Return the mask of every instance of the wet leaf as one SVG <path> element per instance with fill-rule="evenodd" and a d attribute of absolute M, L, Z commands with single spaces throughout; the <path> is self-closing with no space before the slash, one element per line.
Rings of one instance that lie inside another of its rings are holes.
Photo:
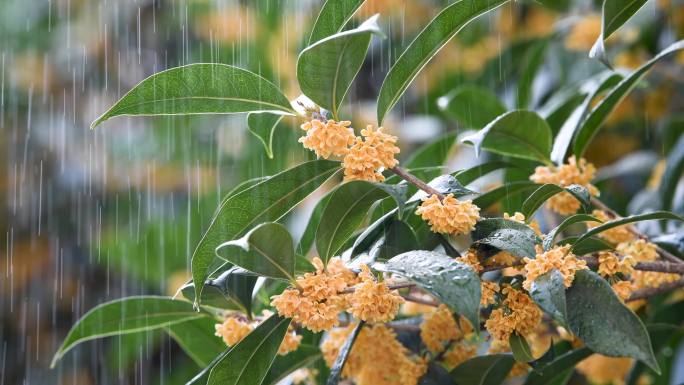
<path fill-rule="evenodd" d="M 214 327 L 218 322 L 212 318 L 208 317 L 202 317 L 195 319 L 170 325 L 166 329 L 169 334 L 193 360 L 199 366 L 203 368 L 207 366 L 227 348 L 221 337 L 216 336 Z"/>
<path fill-rule="evenodd" d="M 393 273 L 404 277 L 414 282 L 432 294 L 453 311 L 465 317 L 474 325 L 479 325 L 479 306 L 481 293 L 479 276 L 468 266 L 453 259 L 442 253 L 430 251 L 415 250 L 395 256 L 384 264 L 375 264 L 376 269 Z"/>
<path fill-rule="evenodd" d="M 191 64 L 159 72 L 149 77 L 138 84 L 91 124 L 91 129 L 112 117 L 136 115 L 140 116 L 196 114 L 225 114 L 246 112 L 269 111 L 280 114 L 294 114 L 289 101 L 277 86 L 255 73 L 233 66 L 222 64 Z"/>
<path fill-rule="evenodd" d="M 342 371 L 352 349 L 355 341 L 365 324 L 362 320 L 357 325 L 340 348 L 337 356 L 330 371 L 330 374 L 326 382 L 326 385 L 337 385 L 341 378 Z"/>
<path fill-rule="evenodd" d="M 415 249 L 418 242 L 414 231 L 406 222 L 398 220 L 393 220 L 387 225 L 385 230 L 383 233 L 383 240 L 377 247 L 369 252 L 374 259 L 386 260 L 402 253 Z"/>
<path fill-rule="evenodd" d="M 472 144 L 475 150 L 476 156 L 480 155 L 481 149 L 516 158 L 528 159 L 545 163 L 550 163 L 550 155 L 552 144 L 552 132 L 547 122 L 535 112 L 524 110 L 513 110 L 499 116 L 478 132 L 463 138 L 461 142 Z"/>
<path fill-rule="evenodd" d="M 596 237 L 591 237 L 586 239 L 579 245 L 573 249 L 573 253 L 578 256 L 585 255 L 607 250 L 612 250 L 615 248 L 613 246 L 600 238 Z M 558 242 L 558 245 L 574 244 L 578 237 L 568 237 Z"/>
<path fill-rule="evenodd" d="M 315 241 L 315 234 L 324 210 L 327 205 L 332 194 L 328 193 L 318 201 L 312 212 L 302 235 L 296 247 L 297 254 L 302 255 L 307 255 Z"/>
<path fill-rule="evenodd" d="M 655 371 L 660 372 L 653 352 L 648 334 L 640 319 L 620 301 L 613 291 L 609 283 L 590 270 L 578 270 L 576 274 L 572 285 L 566 292 L 566 299 L 568 315 L 568 323 L 572 331 L 593 351 L 610 357 L 629 357 L 642 361 Z"/>
<path fill-rule="evenodd" d="M 578 363 L 589 356 L 594 353 L 587 347 L 583 347 L 568 352 L 558 357 L 550 363 L 541 368 L 529 373 L 524 385 L 556 385 L 558 380 L 564 378 L 566 370 L 572 370 L 575 366 Z"/>
<path fill-rule="evenodd" d="M 537 277 L 533 282 L 529 292 L 532 299 L 546 312 L 563 327 L 567 328 L 567 315 L 565 289 L 566 290 L 562 274 L 556 269 Z"/>
<path fill-rule="evenodd" d="M 300 53 L 297 64 L 297 78 L 302 92 L 318 105 L 333 112 L 333 117 L 337 117 L 337 111 L 357 74 L 365 58 L 373 34 L 382 35 L 377 23 L 378 14 L 367 20 L 357 28 L 332 35 L 320 40 L 306 48 Z"/>
<path fill-rule="evenodd" d="M 512 333 L 509 339 L 509 344 L 515 361 L 520 362 L 530 362 L 534 360 L 531 349 L 529 345 L 524 336 L 521 336 L 515 333 Z"/>
<path fill-rule="evenodd" d="M 322 39 L 340 32 L 366 0 L 326 0 L 318 15 L 309 38 L 309 45 L 310 45 Z"/>
<path fill-rule="evenodd" d="M 594 45 L 591 49 L 589 55 L 592 58 L 597 58 L 609 67 L 610 65 L 605 50 L 605 40 L 630 19 L 648 0 L 604 0 L 602 8 L 602 26 L 600 35 Z"/>
<path fill-rule="evenodd" d="M 250 273 L 246 274 L 245 270 L 235 267 L 227 270 L 214 279 L 210 279 L 206 281 L 202 293 L 202 297 L 200 302 L 204 305 L 222 309 L 237 310 L 241 311 L 247 315 L 251 315 L 252 292 L 258 276 Z M 184 297 L 194 302 L 195 286 L 192 282 L 185 285 L 180 289 Z"/>
<path fill-rule="evenodd" d="M 457 198 L 477 194 L 476 192 L 466 188 L 461 184 L 457 178 L 451 175 L 441 175 L 429 182 L 428 185 L 441 193 L 445 195 L 452 194 Z M 427 193 L 419 189 L 406 203 L 413 202 L 429 197 Z"/>
<path fill-rule="evenodd" d="M 174 323 L 182 322 L 206 316 L 205 314 L 195 311 L 191 303 L 183 300 L 174 300 L 167 297 L 155 296 L 138 296 L 119 299 L 99 305 L 89 311 L 79 319 L 71 329 L 60 347 L 55 354 L 51 364 L 51 368 L 71 349 L 82 342 L 104 337 L 151 330 L 168 326 Z"/>
<path fill-rule="evenodd" d="M 479 16 L 505 3 L 505 0 L 463 0 L 452 4 L 446 7 L 430 22 L 408 46 L 393 65 L 383 82 L 378 99 L 377 115 L 379 125 L 382 125 L 384 118 L 389 111 L 398 101 L 410 84 L 420 71 L 434 55 L 466 25 Z"/>
<path fill-rule="evenodd" d="M 440 97 L 437 102 L 440 109 L 466 127 L 479 129 L 483 127 L 500 115 L 506 112 L 506 107 L 493 92 L 486 88 L 473 85 L 463 85 L 444 96 Z"/>
<path fill-rule="evenodd" d="M 538 184 L 528 181 L 513 181 L 515 182 L 510 182 L 481 194 L 472 201 L 475 204 L 483 210 L 502 200 L 511 198 L 513 195 L 529 191 L 539 186 Z"/>
<path fill-rule="evenodd" d="M 503 383 L 511 369 L 515 363 L 513 356 L 509 354 L 495 354 L 475 357 L 459 365 L 451 371 L 451 375 L 456 385 L 499 385 Z"/>
<path fill-rule="evenodd" d="M 310 346 L 302 344 L 296 351 L 288 353 L 287 355 L 283 356 L 278 355 L 274 361 L 268 373 L 261 384 L 264 385 L 276 385 L 290 374 L 296 370 L 307 366 L 311 364 L 321 357 L 321 352 L 319 348 L 315 346 Z"/>
<path fill-rule="evenodd" d="M 295 257 L 293 240 L 287 229 L 283 225 L 271 222 L 261 224 L 250 231 L 242 238 L 226 242 L 217 247 L 216 252 L 218 256 L 229 262 L 262 276 L 295 282 Z"/>
<path fill-rule="evenodd" d="M 268 158 L 273 159 L 273 137 L 275 130 L 283 116 L 269 113 L 249 113 L 247 117 L 248 130 L 261 141 L 265 149 Z"/>
<path fill-rule="evenodd" d="M 235 346 L 222 355 L 210 370 L 207 385 L 261 385 L 272 365 L 279 347 L 290 325 L 290 319 L 273 315 L 263 322 Z"/>
<path fill-rule="evenodd" d="M 544 62 L 545 56 L 549 43 L 549 39 L 541 39 L 533 44 L 526 54 L 522 66 L 522 71 L 517 86 L 517 107 L 523 109 L 530 107 L 533 96 L 533 88 L 534 82 L 541 67 Z"/>
<path fill-rule="evenodd" d="M 582 208 L 585 212 L 589 210 L 591 197 L 587 189 L 580 185 L 572 185 L 564 188 L 555 184 L 544 184 L 532 193 L 523 203 L 521 212 L 529 222 L 530 220 L 538 208 L 542 206 L 546 201 L 557 194 L 564 192 L 567 192 L 573 195 L 581 204 Z"/>
<path fill-rule="evenodd" d="M 506 251 L 515 256 L 521 257 L 536 258 L 535 244 L 542 242 L 532 228 L 525 224 L 514 221 L 501 218 L 489 218 L 479 220 L 471 234 L 475 246 L 487 245 L 497 249 Z"/>
<path fill-rule="evenodd" d="M 304 163 L 282 172 L 241 191 L 232 195 L 223 201 L 211 223 L 194 251 L 192 258 L 192 273 L 195 284 L 195 298 L 201 298 L 200 293 L 203 285 L 197 285 L 197 282 L 204 282 L 209 275 L 209 269 L 215 257 L 215 250 L 222 242 L 239 238 L 252 228 L 261 223 L 279 219 L 331 177 L 339 167 L 339 163 L 325 160 L 318 160 Z"/>
<path fill-rule="evenodd" d="M 544 251 L 550 250 L 553 246 L 555 242 L 556 237 L 573 224 L 585 222 L 596 222 L 601 223 L 601 221 L 595 217 L 591 215 L 585 214 L 575 214 L 566 218 L 555 228 L 550 231 L 544 238 L 543 243 Z"/>
<path fill-rule="evenodd" d="M 634 71 L 627 76 L 610 91 L 589 114 L 577 132 L 574 139 L 573 152 L 578 158 L 582 156 L 588 145 L 610 114 L 657 62 L 669 55 L 679 50 L 684 49 L 684 39 L 672 44 L 663 50 L 650 60 Z"/>

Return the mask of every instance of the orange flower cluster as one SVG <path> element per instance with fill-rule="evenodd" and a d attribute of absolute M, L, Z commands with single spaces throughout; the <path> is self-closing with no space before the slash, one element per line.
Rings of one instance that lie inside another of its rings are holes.
<path fill-rule="evenodd" d="M 298 289 L 287 289 L 281 294 L 272 297 L 271 304 L 281 316 L 289 317 L 309 330 L 316 332 L 331 329 L 339 324 L 338 315 L 345 308 L 346 300 L 340 292 L 347 288 L 351 282 L 349 280 L 350 276 L 344 270 L 337 267 L 341 261 L 331 262 L 337 268 L 325 270 L 321 259 L 317 257 L 312 261 L 317 271 L 313 273 L 307 273 L 303 276 L 298 277 L 296 281 Z"/>
<path fill-rule="evenodd" d="M 427 371 L 427 360 L 410 356 L 410 351 L 399 342 L 394 331 L 381 324 L 366 326 L 360 332 L 350 352 L 341 377 L 353 380 L 358 385 L 416 385 L 419 378 Z M 345 328 L 331 331 L 321 346 L 323 356 L 328 366 L 332 366 L 342 346 L 351 332 L 357 326 L 353 324 Z"/>
<path fill-rule="evenodd" d="M 395 291 L 391 291 L 388 287 L 385 282 L 375 282 L 369 268 L 365 265 L 361 265 L 361 273 L 358 275 L 362 282 L 355 287 L 355 291 L 350 296 L 349 301 L 350 305 L 348 311 L 355 317 L 359 319 L 370 323 L 387 322 L 393 319 L 398 312 L 400 306 L 405 300 Z"/>
<path fill-rule="evenodd" d="M 596 40 L 599 36 L 601 32 L 601 26 L 602 24 L 600 15 L 593 14 L 587 16 L 575 23 L 569 33 L 566 37 L 564 43 L 566 49 L 577 51 L 587 51 L 591 49 Z"/>
<path fill-rule="evenodd" d="M 451 312 L 446 305 L 440 304 L 433 312 L 425 316 L 420 328 L 421 332 L 421 338 L 426 346 L 431 352 L 436 353 L 442 352 L 445 348 L 445 344 L 462 338 L 466 335 L 472 333 L 472 327 L 468 321 L 461 317 L 458 326 Z"/>
<path fill-rule="evenodd" d="M 530 297 L 525 292 L 515 289 L 509 285 L 504 285 L 501 292 L 505 297 L 500 307 L 493 310 L 489 318 L 485 323 L 485 327 L 493 338 L 499 341 L 500 344 L 507 346 L 510 335 L 514 332 L 523 336 L 532 333 L 541 321 L 542 312 Z"/>
<path fill-rule="evenodd" d="M 616 295 L 623 301 L 630 297 L 632 293 L 636 288 L 635 284 L 629 281 L 618 281 L 611 286 Z"/>
<path fill-rule="evenodd" d="M 471 358 L 475 357 L 477 353 L 477 346 L 463 341 L 458 343 L 453 344 L 451 348 L 446 352 L 444 354 L 442 360 L 447 369 L 452 369 Z"/>
<path fill-rule="evenodd" d="M 337 122 L 333 120 L 329 120 L 326 122 L 316 119 L 301 124 L 301 128 L 306 131 L 306 136 L 300 138 L 299 141 L 306 148 L 315 152 L 318 157 L 328 159 L 331 155 L 338 156 L 345 156 L 349 151 L 348 147 L 354 143 L 354 134 L 353 129 L 349 127 L 352 122 L 346 121 Z"/>
<path fill-rule="evenodd" d="M 556 167 L 539 166 L 535 169 L 535 173 L 530 176 L 530 180 L 536 183 L 551 183 L 556 184 L 562 187 L 567 187 L 573 184 L 583 185 L 591 195 L 596 196 L 599 194 L 598 189 L 590 183 L 593 178 L 596 171 L 595 167 L 582 158 L 578 162 L 574 156 L 569 158 L 569 163 L 556 168 Z M 552 210 L 562 215 L 567 215 L 574 214 L 580 207 L 580 202 L 568 192 L 562 192 L 550 198 L 547 202 L 548 207 Z"/>
<path fill-rule="evenodd" d="M 278 350 L 278 355 L 285 355 L 298 349 L 301 343 L 303 337 L 295 332 L 292 326 L 290 326 Z"/>
<path fill-rule="evenodd" d="M 421 215 L 422 219 L 428 222 L 433 232 L 451 234 L 456 235 L 469 233 L 473 230 L 477 221 L 480 217 L 479 214 L 480 208 L 472 203 L 470 200 L 462 201 L 457 200 L 452 194 L 448 194 L 441 202 L 437 195 L 433 195 L 427 198 L 423 199 L 423 203 L 417 208 L 416 214 Z"/>
<path fill-rule="evenodd" d="M 631 242 L 636 238 L 634 233 L 631 232 L 628 225 L 622 225 L 602 232 L 597 236 L 613 244 L 617 244 L 625 242 Z M 605 211 L 599 210 L 593 210 L 592 215 L 603 222 L 609 221 L 612 219 Z M 598 226 L 602 223 L 594 222 L 587 222 L 587 228 L 593 228 Z"/>
<path fill-rule="evenodd" d="M 563 277 L 565 286 L 570 287 L 574 279 L 575 271 L 587 268 L 585 261 L 576 258 L 570 251 L 570 245 L 564 246 L 557 246 L 548 251 L 536 255 L 536 259 L 524 258 L 525 266 L 526 278 L 522 285 L 526 290 L 530 290 L 532 282 L 540 276 L 556 268 Z"/>
<path fill-rule="evenodd" d="M 342 165 L 344 169 L 345 180 L 364 180 L 378 182 L 384 181 L 384 177 L 379 170 L 395 167 L 398 162 L 394 156 L 401 151 L 396 145 L 397 137 L 384 133 L 382 127 L 375 129 L 369 124 L 366 129 L 361 130 L 362 137 L 357 137 L 343 160 Z"/>
<path fill-rule="evenodd" d="M 473 249 L 469 249 L 460 257 L 454 259 L 457 261 L 463 263 L 471 267 L 476 273 L 480 273 L 483 269 L 480 262 L 477 252 Z"/>
<path fill-rule="evenodd" d="M 598 260 L 599 264 L 598 271 L 600 275 L 608 277 L 620 273 L 624 275 L 629 276 L 634 273 L 634 265 L 636 264 L 636 260 L 631 255 L 627 255 L 621 259 L 619 257 L 616 253 L 605 251 L 601 251 L 598 255 Z"/>
<path fill-rule="evenodd" d="M 507 213 L 504 213 L 503 218 L 509 220 L 515 221 L 524 224 L 526 219 L 525 215 L 519 212 L 515 212 L 512 216 Z M 529 224 L 530 227 L 534 230 L 537 235 L 542 236 L 541 230 L 539 224 L 536 220 L 532 220 Z"/>
<path fill-rule="evenodd" d="M 487 281 L 481 280 L 481 297 L 480 306 L 485 307 L 496 303 L 496 295 L 500 290 L 498 283 L 494 282 Z"/>
<path fill-rule="evenodd" d="M 223 339 L 227 346 L 233 346 L 240 342 L 244 338 L 253 330 L 256 324 L 251 324 L 232 317 L 226 319 L 223 323 L 215 325 L 215 335 L 223 338 Z M 298 336 L 291 325 L 279 347 L 278 354 L 281 355 L 285 355 L 298 349 L 302 339 L 301 335 Z"/>
<path fill-rule="evenodd" d="M 631 369 L 634 361 L 630 358 L 616 357 L 609 357 L 598 354 L 593 354 L 576 365 L 576 369 L 586 377 L 590 382 L 598 384 L 622 385 L 626 382 L 624 380 Z"/>
<path fill-rule="evenodd" d="M 658 259 L 658 252 L 655 244 L 640 239 L 635 241 L 626 243 L 621 243 L 617 245 L 616 250 L 624 255 L 626 259 L 628 256 L 632 258 L 637 262 L 652 262 Z M 678 274 L 635 270 L 631 275 L 631 279 L 636 288 L 653 288 L 658 287 L 664 284 L 676 281 L 682 277 Z"/>

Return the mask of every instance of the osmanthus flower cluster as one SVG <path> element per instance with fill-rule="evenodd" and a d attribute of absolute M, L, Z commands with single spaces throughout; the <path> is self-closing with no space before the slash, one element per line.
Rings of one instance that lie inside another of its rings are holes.
<path fill-rule="evenodd" d="M 215 324 L 215 335 L 222 338 L 228 347 L 232 347 L 238 343 L 251 332 L 258 325 L 259 321 L 250 322 L 234 317 L 227 317 L 223 323 Z M 285 355 L 298 349 L 301 343 L 303 337 L 297 334 L 291 325 L 278 349 L 278 355 Z M 263 315 L 269 316 L 271 312 L 267 312 Z"/>
<path fill-rule="evenodd" d="M 542 184 L 547 183 L 555 184 L 563 187 L 567 187 L 571 185 L 579 185 L 585 187 L 591 196 L 597 196 L 599 191 L 591 182 L 595 175 L 596 171 L 595 166 L 583 159 L 577 160 L 574 155 L 568 159 L 568 163 L 558 167 L 542 166 L 538 166 L 530 177 L 531 181 Z M 569 192 L 562 192 L 548 199 L 547 204 L 550 209 L 562 215 L 568 215 L 576 213 L 582 204 Z"/>
<path fill-rule="evenodd" d="M 432 232 L 456 235 L 462 234 L 466 234 L 473 230 L 477 221 L 480 217 L 479 214 L 480 208 L 475 205 L 469 200 L 461 201 L 455 198 L 453 194 L 449 194 L 442 199 L 434 194 L 423 200 L 422 204 L 417 208 L 416 213 L 430 225 Z"/>

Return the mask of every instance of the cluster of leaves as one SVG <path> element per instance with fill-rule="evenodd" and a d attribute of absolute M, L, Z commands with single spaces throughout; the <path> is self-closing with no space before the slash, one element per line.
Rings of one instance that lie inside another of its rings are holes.
<path fill-rule="evenodd" d="M 315 160 L 296 165 L 273 176 L 245 181 L 226 194 L 192 256 L 192 281 L 180 290 L 187 300 L 148 296 L 127 298 L 97 306 L 78 321 L 55 356 L 54 363 L 80 342 L 102 337 L 163 328 L 204 368 L 190 383 L 275 384 L 296 369 L 314 365 L 326 376 L 317 345 L 320 337 L 309 333 L 296 353 L 275 357 L 291 321 L 276 315 L 266 319 L 238 344 L 228 350 L 212 335 L 213 325 L 225 312 L 239 312 L 251 319 L 268 305 L 270 295 L 277 294 L 295 277 L 314 270 L 306 258 L 313 247 L 324 262 L 339 255 L 351 266 L 372 263 L 376 271 L 404 277 L 474 324 L 480 326 L 480 277 L 471 267 L 453 259 L 460 255 L 449 238 L 430 232 L 428 225 L 412 213 L 426 193 L 395 176 L 382 183 L 352 181 L 338 185 L 318 202 L 303 235 L 296 243 L 281 219 L 328 181 L 338 181 L 339 161 Z M 580 157 L 613 110 L 628 95 L 655 64 L 684 47 L 684 41 L 675 42 L 628 75 L 608 70 L 575 91 L 556 96 L 562 100 L 552 108 L 507 110 L 495 96 L 479 89 L 461 88 L 440 99 L 440 106 L 480 129 L 461 141 L 502 158 L 442 176 L 441 171 L 446 155 L 441 149 L 453 146 L 457 137 L 449 134 L 422 148 L 402 164 L 440 193 L 473 197 L 473 203 L 484 209 L 515 196 L 527 196 L 510 210 L 522 212 L 529 221 L 549 198 L 566 191 L 582 203 L 582 212 L 566 218 L 543 238 L 543 249 L 548 250 L 558 243 L 571 244 L 575 255 L 591 254 L 611 247 L 594 236 L 618 226 L 648 220 L 682 220 L 668 211 L 656 211 L 607 222 L 575 236 L 557 239 L 577 222 L 602 222 L 588 214 L 593 202 L 585 188 L 515 180 L 481 194 L 469 186 L 487 174 L 504 169 L 530 175 L 535 165 L 562 165 L 571 154 Z M 219 64 L 193 64 L 159 72 L 136 86 L 93 123 L 92 127 L 118 115 L 246 114 L 250 130 L 260 139 L 271 157 L 274 128 L 285 115 L 310 119 L 311 110 L 339 121 L 341 105 L 364 61 L 373 37 L 383 37 L 375 15 L 354 28 L 344 30 L 363 0 L 330 0 L 325 3 L 297 63 L 297 78 L 303 95 L 290 101 L 277 86 L 255 73 L 234 66 Z M 572 367 L 591 353 L 634 358 L 658 373 L 654 334 L 613 292 L 607 281 L 591 270 L 578 271 L 570 289 L 555 270 L 537 279 L 529 295 L 558 324 L 567 328 L 586 344 L 576 350 L 562 343 L 552 346 L 542 358 L 534 359 L 524 338 L 515 335 L 510 342 L 513 353 L 474 357 L 447 373 L 430 371 L 426 376 L 435 383 L 500 384 L 516 361 L 528 363 L 534 368 L 526 384 L 566 384 L 572 374 Z M 377 118 L 379 126 L 427 62 L 470 21 L 508 2 L 504 0 L 460 0 L 444 8 L 403 51 L 387 74 L 377 99 Z M 500 251 L 533 259 L 542 241 L 528 224 L 493 216 L 479 220 L 471 235 L 473 247 L 490 254 Z M 602 32 L 590 54 L 609 64 L 603 42 L 646 2 L 605 1 Z M 684 161 L 679 149 L 669 158 L 660 188 L 662 209 L 669 210 Z M 327 383 L 336 383 L 357 331 L 343 348 Z M 463 111 L 463 106 L 474 99 L 483 105 L 474 113 Z"/>

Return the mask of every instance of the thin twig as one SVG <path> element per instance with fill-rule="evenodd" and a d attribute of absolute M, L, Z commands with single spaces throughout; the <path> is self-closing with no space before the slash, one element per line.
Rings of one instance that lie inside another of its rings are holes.
<path fill-rule="evenodd" d="M 666 283 L 654 288 L 647 288 L 634 291 L 627 301 L 633 301 L 643 299 L 660 294 L 662 294 L 678 288 L 684 287 L 684 277 L 674 282 Z"/>
<path fill-rule="evenodd" d="M 420 179 L 411 174 L 406 170 L 398 166 L 393 167 L 389 169 L 389 170 L 397 175 L 401 178 L 422 190 L 427 193 L 431 195 L 437 195 L 440 200 L 444 198 L 444 195 Z"/>
<path fill-rule="evenodd" d="M 437 307 L 440 303 L 434 300 L 427 298 L 420 297 L 408 294 L 404 295 L 401 296 L 407 301 L 425 305 Z"/>
<path fill-rule="evenodd" d="M 391 284 L 387 285 L 390 290 L 394 290 L 399 289 L 412 287 L 416 285 L 415 283 L 411 282 L 398 282 L 400 283 Z M 352 293 L 355 291 L 355 287 L 350 287 L 346 288 L 339 293 L 343 294 L 347 294 Z"/>

